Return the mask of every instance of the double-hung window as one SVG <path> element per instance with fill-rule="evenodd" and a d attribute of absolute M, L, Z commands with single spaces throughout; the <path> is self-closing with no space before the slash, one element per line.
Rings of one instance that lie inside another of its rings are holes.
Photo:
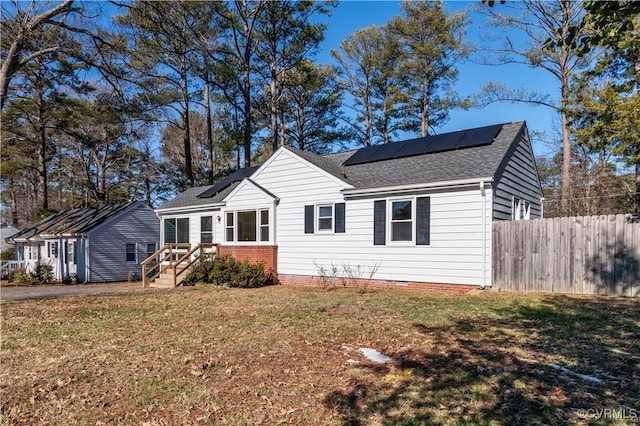
<path fill-rule="evenodd" d="M 146 259 L 147 258 L 148 258 L 154 254 L 156 250 L 156 243 L 147 243 Z"/>
<path fill-rule="evenodd" d="M 126 251 L 125 249 L 126 255 L 126 262 L 135 262 L 136 260 L 136 244 L 134 243 L 126 243 Z"/>
<path fill-rule="evenodd" d="M 406 241 L 413 241 L 413 227 L 412 200 L 399 200 L 397 201 L 391 201 L 391 241 L 397 242 Z"/>
<path fill-rule="evenodd" d="M 341 234 L 346 232 L 346 214 L 345 203 L 326 203 L 314 205 L 304 205 L 304 234 L 313 234 L 317 232 L 318 234 L 331 233 Z"/>
<path fill-rule="evenodd" d="M 389 243 L 408 244 L 413 243 L 417 246 L 430 245 L 431 200 L 429 196 L 401 199 L 386 199 L 374 200 L 373 207 L 373 245 L 378 246 L 383 246 Z"/>
<path fill-rule="evenodd" d="M 225 216 L 225 225 L 226 241 L 229 242 L 233 242 L 234 240 L 235 229 L 234 222 L 234 213 L 232 212 L 227 212 Z"/>
<path fill-rule="evenodd" d="M 317 224 L 317 231 L 333 231 L 333 204 L 328 205 L 319 205 L 317 209 L 318 210 L 317 217 L 318 217 Z"/>
<path fill-rule="evenodd" d="M 70 260 L 73 264 L 77 264 L 76 243 L 75 241 L 69 241 L 68 244 L 67 251 L 67 255 L 68 263 Z"/>

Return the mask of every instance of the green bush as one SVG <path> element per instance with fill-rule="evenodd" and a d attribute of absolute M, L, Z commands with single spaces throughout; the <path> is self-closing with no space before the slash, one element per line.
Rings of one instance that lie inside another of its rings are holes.
<path fill-rule="evenodd" d="M 208 258 L 204 258 L 199 261 L 193 266 L 185 279 L 182 283 L 183 285 L 208 284 L 225 287 L 254 288 L 275 284 L 276 281 L 271 272 L 266 272 L 264 262 L 252 263 L 246 260 L 240 261 L 231 256 L 225 255 L 217 256 L 213 259 Z"/>
<path fill-rule="evenodd" d="M 34 276 L 34 278 L 38 284 L 48 284 L 52 283 L 53 279 L 53 266 L 46 264 L 40 264 L 36 269 Z"/>
<path fill-rule="evenodd" d="M 34 279 L 32 275 L 28 273 L 25 269 L 16 269 L 9 274 L 8 281 L 11 282 L 15 282 L 21 284 L 34 284 Z"/>
<path fill-rule="evenodd" d="M 14 260 L 15 258 L 15 248 L 13 247 L 7 247 L 6 249 L 1 251 L 0 254 L 0 260 Z"/>

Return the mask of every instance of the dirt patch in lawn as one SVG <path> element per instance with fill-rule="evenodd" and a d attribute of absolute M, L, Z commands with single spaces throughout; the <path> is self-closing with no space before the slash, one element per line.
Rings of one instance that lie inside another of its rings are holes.
<path fill-rule="evenodd" d="M 276 287 L 248 290 L 199 287 L 137 293 L 2 304 L 1 399 L 2 424 L 315 424 L 591 424 L 612 424 L 600 410 L 609 409 L 617 424 L 634 424 L 640 411 L 640 301 L 634 299 L 511 294 L 453 295 L 386 290 L 361 293 L 350 289 L 325 290 Z M 374 348 L 393 359 L 384 365 L 371 362 L 357 349 Z"/>

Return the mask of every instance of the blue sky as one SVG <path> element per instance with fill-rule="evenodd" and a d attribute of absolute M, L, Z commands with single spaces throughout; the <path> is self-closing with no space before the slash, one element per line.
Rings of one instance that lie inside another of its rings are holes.
<path fill-rule="evenodd" d="M 526 120 L 530 131 L 546 132 L 546 138 L 557 137 L 555 112 L 546 107 L 529 105 L 521 103 L 497 103 L 481 109 L 461 110 L 451 111 L 449 123 L 435 130 L 439 133 L 506 122 Z M 534 89 L 550 95 L 556 100 L 559 93 L 558 83 L 548 72 L 523 65 L 495 66 L 487 66 L 466 62 L 459 65 L 458 82 L 454 88 L 461 98 L 480 91 L 481 87 L 489 81 L 496 81 L 514 88 L 524 87 L 530 90 Z M 400 14 L 400 2 L 390 1 L 343 1 L 332 11 L 332 15 L 328 20 L 329 25 L 317 59 L 321 63 L 334 63 L 329 54 L 330 49 L 339 49 L 340 43 L 358 28 L 386 23 L 392 16 Z M 469 14 L 470 22 L 465 38 L 477 43 L 483 27 L 483 17 L 476 14 Z M 444 3 L 447 11 L 462 11 L 477 2 L 457 1 L 449 1 Z M 554 149 L 547 144 L 534 141 L 534 150 L 537 156 L 547 154 Z M 500 6 L 498 1 L 495 7 Z"/>

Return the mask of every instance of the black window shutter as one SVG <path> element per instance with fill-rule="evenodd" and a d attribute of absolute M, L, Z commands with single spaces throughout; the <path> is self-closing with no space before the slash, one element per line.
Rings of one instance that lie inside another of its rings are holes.
<path fill-rule="evenodd" d="M 418 197 L 416 205 L 416 245 L 430 245 L 430 197 Z"/>
<path fill-rule="evenodd" d="M 386 200 L 375 200 L 374 203 L 374 245 L 386 245 L 386 240 Z"/>
<path fill-rule="evenodd" d="M 345 233 L 345 203 L 335 203 L 335 224 L 334 228 L 336 233 Z"/>
<path fill-rule="evenodd" d="M 305 211 L 304 223 L 305 233 L 308 234 L 313 234 L 314 232 L 314 205 L 306 205 L 305 208 L 304 213 Z"/>

